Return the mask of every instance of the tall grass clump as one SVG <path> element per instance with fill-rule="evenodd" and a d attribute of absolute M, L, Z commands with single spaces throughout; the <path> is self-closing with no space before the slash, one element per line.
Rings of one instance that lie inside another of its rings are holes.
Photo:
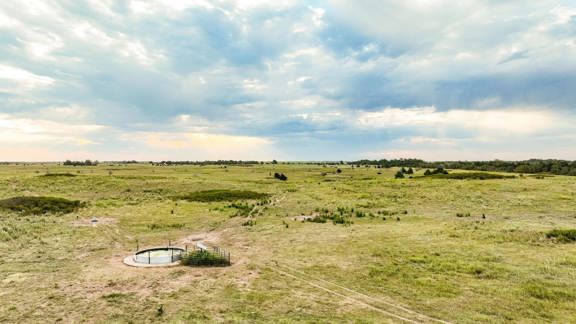
<path fill-rule="evenodd" d="M 546 237 L 561 242 L 569 243 L 570 242 L 576 242 L 576 229 L 555 229 L 546 233 Z"/>
<path fill-rule="evenodd" d="M 70 200 L 62 198 L 52 197 L 27 197 L 24 196 L 20 197 L 16 197 L 0 200 L 0 209 L 16 212 L 27 215 L 39 215 L 49 213 L 57 213 L 64 214 L 73 212 L 85 205 L 85 204 L 77 200 Z"/>
<path fill-rule="evenodd" d="M 245 190 L 208 190 L 204 191 L 200 191 L 194 192 L 188 194 L 175 197 L 177 199 L 185 200 L 189 201 L 206 202 L 228 201 L 243 200 L 257 200 L 267 198 L 269 197 L 269 194 Z"/>
<path fill-rule="evenodd" d="M 58 177 L 76 177 L 77 175 L 70 173 L 46 173 L 46 174 L 39 176 L 42 177 L 47 177 L 51 178 Z"/>
<path fill-rule="evenodd" d="M 228 259 L 218 253 L 208 251 L 204 250 L 197 250 L 185 253 L 181 256 L 181 264 L 191 266 L 226 266 L 231 264 Z"/>

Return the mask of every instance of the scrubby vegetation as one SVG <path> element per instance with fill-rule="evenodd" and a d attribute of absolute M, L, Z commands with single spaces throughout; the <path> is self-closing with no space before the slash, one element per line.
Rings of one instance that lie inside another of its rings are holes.
<path fill-rule="evenodd" d="M 364 160 L 349 162 L 349 164 L 361 166 L 362 165 L 390 168 L 391 167 L 407 167 L 430 168 L 435 168 L 439 166 L 450 169 L 474 170 L 479 171 L 516 172 L 517 173 L 547 173 L 559 175 L 565 175 L 576 176 L 576 161 L 558 160 L 551 159 L 545 160 L 537 159 L 533 159 L 522 161 L 503 161 L 499 160 L 489 161 L 455 161 L 433 162 L 428 162 L 418 159 L 397 159 L 389 160 L 383 159 L 381 160 Z"/>
<path fill-rule="evenodd" d="M 228 259 L 219 253 L 210 251 L 202 250 L 197 250 L 189 252 L 183 253 L 181 259 L 181 264 L 189 266 L 226 266 L 231 264 Z"/>
<path fill-rule="evenodd" d="M 428 169 L 424 172 L 424 176 L 432 176 L 447 175 L 450 173 L 442 167 L 439 167 L 431 171 Z"/>
<path fill-rule="evenodd" d="M 164 161 L 156 162 L 150 161 L 149 163 L 153 165 L 160 166 L 168 166 L 189 165 L 194 165 L 203 166 L 214 165 L 237 166 L 258 165 L 264 162 L 254 161 L 230 160 L 217 160 L 215 161 Z"/>
<path fill-rule="evenodd" d="M 576 229 L 555 229 L 545 233 L 548 238 L 554 239 L 560 242 L 576 242 Z"/>
<path fill-rule="evenodd" d="M 32 214 L 36 215 L 50 213 L 59 213 L 64 214 L 73 212 L 85 205 L 77 200 L 70 200 L 62 198 L 50 197 L 27 197 L 16 197 L 0 200 L 0 209 L 8 210 L 21 213 L 27 215 Z"/>
<path fill-rule="evenodd" d="M 442 179 L 453 179 L 462 180 L 467 179 L 478 180 L 501 179 L 510 179 L 516 177 L 512 175 L 505 175 L 497 174 L 482 172 L 461 172 L 459 173 L 439 173 L 435 174 L 433 173 L 426 176 L 428 177 Z"/>
<path fill-rule="evenodd" d="M 193 192 L 188 194 L 175 197 L 177 199 L 190 201 L 205 202 L 230 201 L 241 200 L 250 200 L 263 199 L 269 197 L 269 194 L 265 193 L 256 192 L 247 190 L 207 190 L 205 191 L 201 191 Z"/>
<path fill-rule="evenodd" d="M 63 163 L 64 166 L 96 166 L 100 163 L 98 161 L 94 161 L 87 159 L 89 160 L 81 161 L 75 161 L 67 160 L 64 162 Z"/>
<path fill-rule="evenodd" d="M 76 177 L 77 175 L 70 173 L 47 173 L 43 175 L 40 176 L 43 177 Z"/>

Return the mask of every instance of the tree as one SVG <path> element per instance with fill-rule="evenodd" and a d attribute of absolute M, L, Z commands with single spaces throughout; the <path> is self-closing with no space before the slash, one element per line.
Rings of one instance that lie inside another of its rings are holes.
<path fill-rule="evenodd" d="M 400 171 L 398 171 L 395 175 L 395 179 L 399 179 L 404 178 L 404 174 Z"/>
<path fill-rule="evenodd" d="M 275 160 L 272 160 L 272 164 L 278 164 L 277 160 L 273 159 Z"/>
<path fill-rule="evenodd" d="M 414 172 L 412 168 L 413 167 L 409 167 L 409 168 L 405 173 L 409 174 L 413 174 Z"/>

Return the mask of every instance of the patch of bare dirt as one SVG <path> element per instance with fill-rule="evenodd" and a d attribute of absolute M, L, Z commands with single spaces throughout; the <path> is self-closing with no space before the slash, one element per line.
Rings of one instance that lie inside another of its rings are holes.
<path fill-rule="evenodd" d="M 98 217 L 94 217 L 92 218 L 86 218 L 78 219 L 72 223 L 73 226 L 84 227 L 93 227 L 105 225 L 114 225 L 117 223 L 117 219 L 112 218 Z"/>
<path fill-rule="evenodd" d="M 313 219 L 319 216 L 319 213 L 314 213 L 310 215 L 302 215 L 287 217 L 291 220 L 296 221 L 305 221 Z"/>

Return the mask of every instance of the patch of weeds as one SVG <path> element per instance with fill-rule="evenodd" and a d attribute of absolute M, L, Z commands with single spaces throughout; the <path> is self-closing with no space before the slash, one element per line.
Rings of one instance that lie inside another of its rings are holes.
<path fill-rule="evenodd" d="M 232 215 L 231 216 L 231 217 L 235 217 L 239 216 L 244 217 L 248 217 L 254 207 L 254 205 L 246 203 L 233 203 L 229 205 L 226 207 L 236 209 L 236 213 Z"/>
<path fill-rule="evenodd" d="M 182 265 L 195 266 L 226 266 L 231 264 L 228 259 L 218 253 L 208 251 L 204 250 L 197 250 L 182 254 L 181 263 Z"/>
<path fill-rule="evenodd" d="M 149 230 L 171 229 L 181 229 L 185 227 L 186 225 L 183 223 L 170 223 L 166 224 L 160 223 L 151 223 L 153 224 L 148 224 L 147 226 Z"/>
<path fill-rule="evenodd" d="M 352 216 L 356 215 L 357 217 L 363 217 L 366 215 L 363 213 L 359 216 L 355 212 L 354 208 L 338 207 L 335 212 L 328 209 L 321 209 L 317 208 L 315 212 L 316 216 L 306 219 L 307 222 L 326 223 L 329 219 L 334 224 L 350 225 L 354 223 L 351 220 Z"/>
<path fill-rule="evenodd" d="M 76 200 L 70 200 L 62 198 L 50 197 L 14 197 L 9 199 L 0 200 L 0 209 L 8 210 L 21 213 L 27 215 L 34 214 L 32 215 L 37 215 L 49 213 L 59 213 L 64 214 L 73 212 L 82 207 L 86 204 Z"/>
<path fill-rule="evenodd" d="M 39 176 L 42 177 L 47 177 L 51 178 L 56 177 L 76 177 L 77 175 L 70 173 L 46 173 L 46 174 Z"/>
<path fill-rule="evenodd" d="M 505 175 L 497 174 L 482 172 L 467 172 L 465 173 L 453 173 L 443 174 L 445 173 L 431 174 L 426 176 L 427 178 L 450 179 L 462 180 L 466 179 L 477 180 L 504 179 L 508 179 L 515 178 L 517 177 L 513 175 Z"/>
<path fill-rule="evenodd" d="M 130 297 L 134 294 L 130 293 L 111 293 L 109 294 L 103 295 L 102 298 L 106 300 L 108 302 L 115 303 L 121 301 L 126 298 Z"/>
<path fill-rule="evenodd" d="M 555 229 L 546 233 L 547 238 L 556 240 L 556 241 L 565 243 L 576 242 L 576 229 Z"/>
<path fill-rule="evenodd" d="M 252 220 L 254 219 L 250 219 L 245 221 L 242 223 L 242 226 L 252 226 L 256 225 L 256 221 Z"/>
<path fill-rule="evenodd" d="M 268 198 L 270 194 L 244 190 L 207 190 L 205 191 L 199 191 L 190 193 L 185 195 L 177 196 L 176 199 L 180 199 L 189 201 L 206 202 L 226 201 L 245 200 L 256 200 Z"/>

